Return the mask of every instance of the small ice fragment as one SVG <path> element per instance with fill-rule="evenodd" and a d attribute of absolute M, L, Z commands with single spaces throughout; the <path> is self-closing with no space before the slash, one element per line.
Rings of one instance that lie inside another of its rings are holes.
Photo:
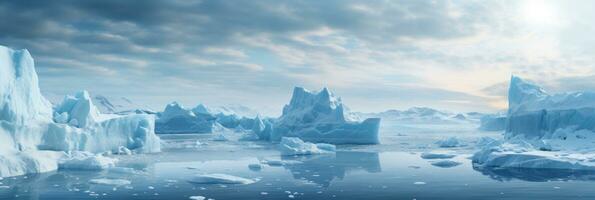
<path fill-rule="evenodd" d="M 425 182 L 417 181 L 419 182 L 415 182 L 412 184 L 417 185 L 424 185 L 427 183 Z"/>
<path fill-rule="evenodd" d="M 204 200 L 207 198 L 203 196 L 190 196 L 189 199 L 194 200 Z"/>

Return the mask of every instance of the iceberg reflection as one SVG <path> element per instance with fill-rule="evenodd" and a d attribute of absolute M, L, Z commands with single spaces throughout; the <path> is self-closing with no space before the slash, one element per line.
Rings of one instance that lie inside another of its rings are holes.
<path fill-rule="evenodd" d="M 353 171 L 362 170 L 371 173 L 377 173 L 382 172 L 378 153 L 364 152 L 336 152 L 336 154 L 315 155 L 307 156 L 303 156 L 281 157 L 285 161 L 300 161 L 289 165 L 284 165 L 284 168 L 290 170 L 294 178 L 309 181 L 325 187 L 328 187 L 333 180 L 337 179 L 343 179 L 349 171 Z"/>

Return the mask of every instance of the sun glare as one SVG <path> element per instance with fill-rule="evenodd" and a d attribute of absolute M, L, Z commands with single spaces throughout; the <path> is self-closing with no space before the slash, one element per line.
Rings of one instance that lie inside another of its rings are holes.
<path fill-rule="evenodd" d="M 530 24 L 535 25 L 549 25 L 557 23 L 558 19 L 555 7 L 551 5 L 551 1 L 541 0 L 527 0 L 522 6 L 521 13 L 525 21 Z"/>

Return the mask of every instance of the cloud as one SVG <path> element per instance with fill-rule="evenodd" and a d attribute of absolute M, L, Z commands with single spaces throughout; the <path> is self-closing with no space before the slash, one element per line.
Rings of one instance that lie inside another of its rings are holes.
<path fill-rule="evenodd" d="M 485 110 L 498 107 L 490 103 L 502 98 L 502 83 L 513 73 L 533 78 L 546 77 L 570 77 L 593 73 L 593 59 L 585 48 L 575 48 L 579 43 L 567 28 L 558 35 L 551 31 L 537 30 L 517 20 L 514 10 L 523 2 L 511 1 L 423 1 L 411 0 L 391 1 L 375 0 L 285 1 L 175 0 L 161 1 L 77 0 L 33 1 L 6 0 L 0 2 L 0 18 L 11 20 L 0 20 L 0 44 L 30 50 L 35 58 L 43 89 L 56 93 L 72 92 L 82 87 L 109 95 L 131 96 L 159 108 L 168 101 L 177 99 L 192 104 L 199 101 L 207 103 L 244 103 L 254 107 L 281 107 L 287 100 L 288 91 L 296 85 L 313 88 L 332 87 L 348 98 L 354 99 L 354 106 L 363 110 L 372 109 L 368 101 L 378 102 L 375 110 L 385 107 L 416 105 L 421 102 L 430 106 Z M 571 9 L 577 6 L 552 1 L 562 9 Z M 573 19 L 580 19 L 580 15 L 573 13 Z M 581 80 L 577 87 L 582 83 L 595 85 Z"/>

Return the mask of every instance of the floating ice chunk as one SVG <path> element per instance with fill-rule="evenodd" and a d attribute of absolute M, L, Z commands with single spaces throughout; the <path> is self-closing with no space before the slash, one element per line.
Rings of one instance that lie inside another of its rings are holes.
<path fill-rule="evenodd" d="M 103 178 L 99 178 L 97 179 L 91 179 L 89 182 L 89 183 L 94 184 L 107 185 L 120 186 L 127 185 L 131 184 L 131 181 L 124 179 L 119 179 Z"/>
<path fill-rule="evenodd" d="M 189 199 L 194 200 L 204 200 L 207 198 L 203 196 L 190 196 Z"/>
<path fill-rule="evenodd" d="M 448 160 L 441 160 L 439 161 L 431 162 L 431 165 L 444 168 L 449 168 L 457 166 L 461 164 L 462 163 L 454 161 Z"/>
<path fill-rule="evenodd" d="M 275 120 L 272 129 L 270 136 L 261 139 L 268 138 L 273 141 L 280 141 L 282 137 L 297 137 L 305 141 L 312 142 L 319 142 L 337 144 L 345 143 L 360 144 L 379 144 L 378 133 L 380 118 L 370 118 L 360 122 L 350 118 L 349 112 L 344 106 L 339 98 L 335 96 L 325 88 L 321 91 L 317 93 L 310 92 L 300 87 L 295 87 L 293 93 L 292 98 L 289 104 L 284 107 L 282 116 Z"/>
<path fill-rule="evenodd" d="M 427 183 L 425 182 L 418 181 L 413 183 L 415 185 L 424 185 Z"/>
<path fill-rule="evenodd" d="M 437 141 L 436 143 L 439 147 L 448 148 L 456 147 L 461 146 L 461 144 L 459 140 L 455 137 L 450 137 L 445 139 Z"/>
<path fill-rule="evenodd" d="M 189 182 L 201 184 L 251 184 L 256 182 L 255 180 L 249 179 L 244 178 L 226 174 L 199 174 L 192 177 L 189 181 Z"/>
<path fill-rule="evenodd" d="M 83 170 L 101 170 L 116 166 L 114 165 L 118 160 L 114 158 L 105 157 L 99 154 L 93 154 L 88 152 L 84 152 L 74 151 L 76 152 L 71 152 L 63 158 L 59 160 L 59 169 Z"/>
<path fill-rule="evenodd" d="M 545 169 L 585 170 L 595 170 L 595 163 L 589 162 L 588 154 L 571 154 L 562 152 L 546 151 L 536 149 L 534 145 L 521 141 L 511 141 L 503 143 L 493 143 L 490 145 L 483 148 L 472 156 L 473 166 L 480 167 L 518 168 Z"/>
<path fill-rule="evenodd" d="M 305 142 L 298 138 L 294 137 L 283 137 L 279 146 L 282 155 L 307 155 L 316 154 L 331 153 L 335 152 L 335 146 L 330 144 L 316 144 Z"/>
<path fill-rule="evenodd" d="M 447 153 L 431 152 L 425 152 L 421 154 L 421 158 L 426 159 L 449 159 L 454 157 L 457 155 Z"/>

